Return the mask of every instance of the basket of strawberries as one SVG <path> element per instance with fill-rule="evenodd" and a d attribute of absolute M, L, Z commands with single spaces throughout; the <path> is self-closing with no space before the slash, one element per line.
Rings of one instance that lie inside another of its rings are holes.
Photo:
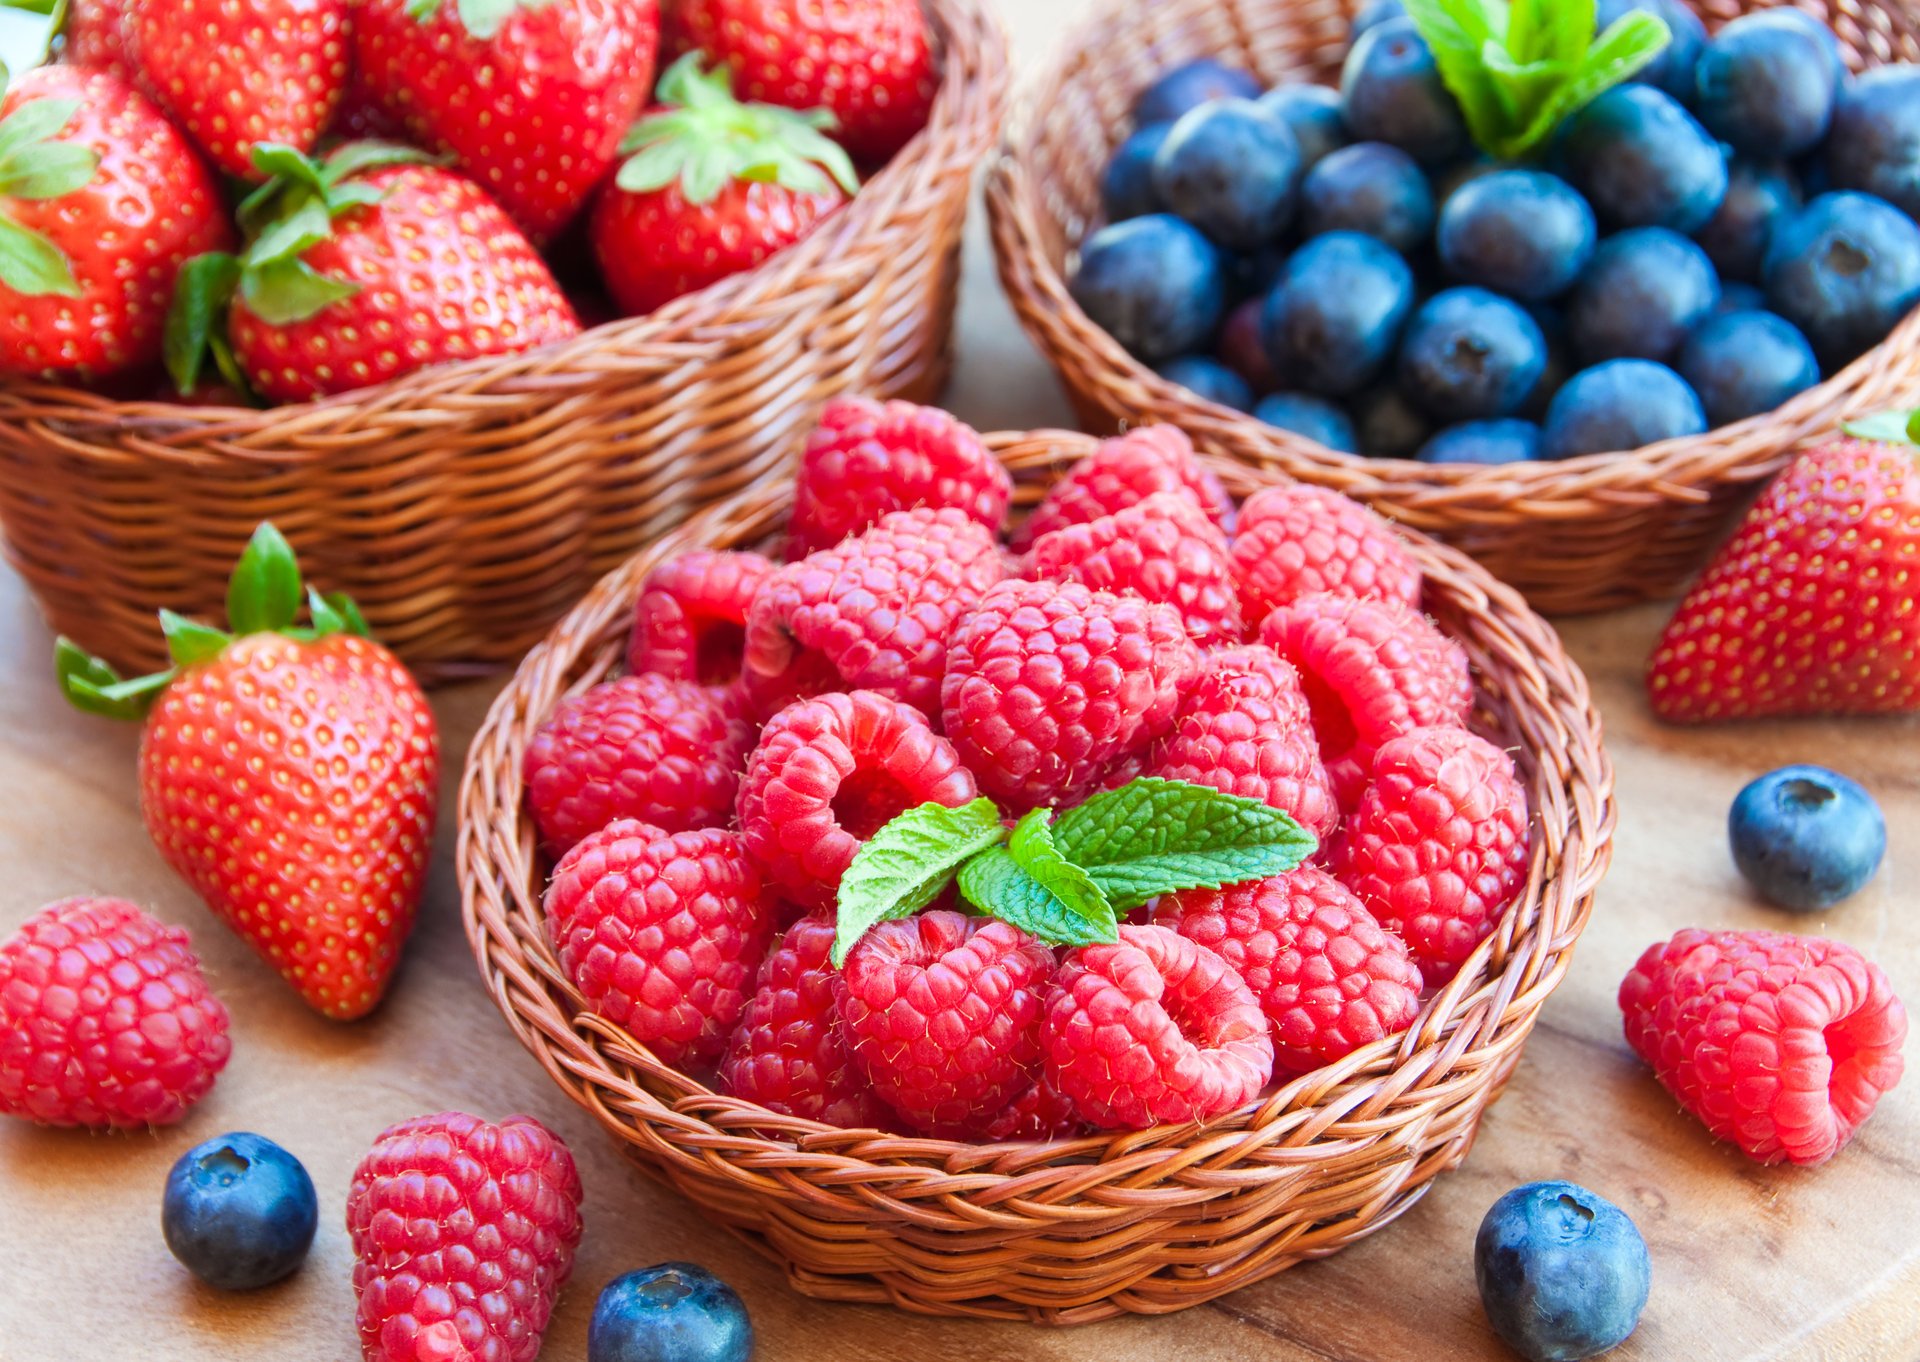
<path fill-rule="evenodd" d="M 162 602 L 200 613 L 218 605 L 225 570 L 260 521 L 275 521 L 318 571 L 355 594 L 373 627 L 424 677 L 497 666 L 516 658 L 594 580 L 698 508 L 754 483 L 837 390 L 928 396 L 944 381 L 970 172 L 997 132 L 1005 78 L 1004 37 L 978 0 L 863 0 L 829 7 L 716 0 L 531 0 L 230 5 L 79 0 L 58 63 L 13 72 L 0 117 L 14 160 L 0 191 L 0 516 L 9 553 L 56 628 L 122 666 L 162 662 L 144 623 Z"/>
<path fill-rule="evenodd" d="M 1063 1324 L 1196 1305 L 1381 1228 L 1463 1157 L 1586 922 L 1614 829 L 1612 778 L 1586 682 L 1547 625 L 1481 567 L 1335 493 L 1196 453 L 1177 428 L 1157 425 L 1110 441 L 1056 431 L 979 436 L 941 411 L 853 398 L 828 404 L 791 489 L 754 491 L 702 513 L 607 577 L 526 657 L 472 744 L 459 797 L 462 912 L 486 984 L 518 1038 L 635 1159 L 783 1265 L 804 1293 L 939 1313 Z"/>

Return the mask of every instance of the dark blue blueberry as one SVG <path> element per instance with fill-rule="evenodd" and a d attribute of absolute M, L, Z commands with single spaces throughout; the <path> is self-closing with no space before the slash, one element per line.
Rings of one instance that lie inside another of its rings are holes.
<path fill-rule="evenodd" d="M 1282 246 L 1269 246 L 1253 252 L 1223 252 L 1223 267 L 1231 299 L 1264 298 L 1278 280 L 1288 258 L 1288 251 Z"/>
<path fill-rule="evenodd" d="M 1726 25 L 1712 38 L 1697 65 L 1695 111 L 1704 128 L 1742 154 L 1763 158 L 1792 158 L 1816 146 L 1826 135 L 1833 114 L 1838 82 L 1824 45 L 1804 24 L 1761 12 L 1743 16 Z"/>
<path fill-rule="evenodd" d="M 1697 395 L 1675 371 L 1657 362 L 1620 358 L 1580 371 L 1566 382 L 1550 403 L 1543 426 L 1541 457 L 1558 460 L 1586 454 L 1626 451 L 1667 439 L 1703 433 L 1708 425 Z"/>
<path fill-rule="evenodd" d="M 1800 191 L 1793 174 L 1776 164 L 1737 159 L 1730 164 L 1728 191 L 1714 217 L 1694 235 L 1723 280 L 1757 281 L 1775 224 L 1801 207 Z"/>
<path fill-rule="evenodd" d="M 1153 160 L 1171 128 L 1169 124 L 1153 124 L 1137 130 L 1116 150 L 1108 165 L 1102 181 L 1102 203 L 1109 222 L 1118 222 L 1165 210 L 1153 183 Z"/>
<path fill-rule="evenodd" d="M 1920 65 L 1898 64 L 1866 71 L 1842 90 L 1825 153 L 1825 163 L 1833 188 L 1861 190 L 1879 196 L 1913 217 L 1920 217 Z"/>
<path fill-rule="evenodd" d="M 1134 107 L 1134 119 L 1137 126 L 1173 122 L 1192 110 L 1213 100 L 1229 98 L 1254 99 L 1262 93 L 1259 80 L 1246 71 L 1212 59 L 1200 59 L 1165 72 L 1139 96 Z"/>
<path fill-rule="evenodd" d="M 1556 312 L 1536 306 L 1528 310 L 1545 335 L 1547 346 L 1547 363 L 1533 394 L 1517 415 L 1536 423 L 1542 420 L 1553 397 L 1574 371 L 1561 320 Z"/>
<path fill-rule="evenodd" d="M 1851 78 L 1838 37 L 1831 27 L 1806 12 L 1786 6 L 1764 11 L 1778 22 L 1800 27 L 1813 38 L 1833 73 L 1836 83 L 1843 85 Z"/>
<path fill-rule="evenodd" d="M 1840 367 L 1880 341 L 1920 298 L 1920 226 L 1890 203 L 1862 192 L 1844 191 L 1821 195 L 1776 228 L 1763 269 L 1763 282 L 1771 309 L 1796 325 L 1812 344 L 1827 371 Z"/>
<path fill-rule="evenodd" d="M 1514 415 L 1526 402 L 1544 374 L 1547 356 L 1545 339 L 1537 324 L 1520 305 L 1480 288 L 1466 287 L 1443 290 L 1421 306 L 1408 324 L 1399 355 L 1399 386 L 1417 405 L 1441 420 L 1461 421 Z"/>
<path fill-rule="evenodd" d="M 1706 29 L 1698 16 L 1680 0 L 1599 0 L 1597 7 L 1598 30 L 1602 32 L 1631 11 L 1641 10 L 1653 13 L 1666 22 L 1670 35 L 1669 42 L 1650 63 L 1637 73 L 1635 80 L 1659 88 L 1684 103 L 1692 100 L 1695 88 L 1694 68 L 1707 41 Z"/>
<path fill-rule="evenodd" d="M 1441 430 L 1422 445 L 1415 456 L 1419 461 L 1432 464 L 1500 465 L 1533 460 L 1538 457 L 1541 435 L 1540 427 L 1527 420 L 1508 418 L 1463 423 Z"/>
<path fill-rule="evenodd" d="M 1601 244 L 1567 307 L 1567 333 L 1574 356 L 1585 366 L 1624 356 L 1665 361 L 1675 354 L 1693 329 L 1711 313 L 1718 299 L 1718 280 L 1711 263 L 1697 244 L 1665 228 L 1639 228 L 1617 234 Z"/>
<path fill-rule="evenodd" d="M 1764 292 L 1756 285 L 1743 282 L 1722 280 L 1720 299 L 1712 315 L 1717 316 L 1738 312 L 1766 311 L 1768 306 Z"/>
<path fill-rule="evenodd" d="M 1359 451 L 1371 457 L 1410 459 L 1432 432 L 1432 422 L 1395 387 L 1384 386 L 1367 391 L 1354 400 Z"/>
<path fill-rule="evenodd" d="M 1281 392 L 1264 397 L 1253 410 L 1255 417 L 1268 425 L 1304 436 L 1328 448 L 1354 454 L 1358 449 L 1356 434 L 1352 421 L 1342 408 L 1320 397 L 1298 392 Z"/>
<path fill-rule="evenodd" d="M 1215 356 L 1243 380 L 1255 394 L 1271 391 L 1275 385 L 1273 370 L 1264 345 L 1262 321 L 1265 299 L 1253 298 L 1241 303 L 1230 312 L 1223 325 Z"/>
<path fill-rule="evenodd" d="M 1733 857 L 1740 872 L 1765 899 L 1780 907 L 1803 912 L 1819 912 L 1852 896 L 1875 875 L 1887 848 L 1885 819 L 1873 798 L 1857 782 L 1817 765 L 1791 765 L 1774 770 L 1750 783 L 1738 794 L 1729 811 L 1729 834 Z"/>
<path fill-rule="evenodd" d="M 1305 236 L 1314 237 L 1336 230 L 1358 231 L 1378 238 L 1404 254 L 1423 244 L 1432 232 L 1435 214 L 1432 190 L 1418 164 L 1403 151 L 1383 143 L 1373 142 L 1351 145 L 1326 157 L 1305 176 L 1300 195 L 1301 227 Z"/>
<path fill-rule="evenodd" d="M 1631 1219 L 1614 1204 L 1575 1183 L 1552 1181 L 1527 1184 L 1509 1191 L 1493 1204 L 1477 1230 L 1474 1252 L 1475 1274 L 1486 1315 L 1494 1330 L 1528 1362 L 1574 1362 L 1615 1348 L 1633 1333 L 1650 1292 L 1651 1266 L 1644 1240 Z"/>
<path fill-rule="evenodd" d="M 1247 411 L 1253 406 L 1253 393 L 1245 379 L 1218 360 L 1203 356 L 1182 356 L 1156 366 L 1156 371 L 1160 376 L 1184 387 L 1202 399 L 1240 411 Z"/>
<path fill-rule="evenodd" d="M 1285 122 L 1250 100 L 1220 100 L 1195 109 L 1175 123 L 1155 157 L 1153 173 L 1156 194 L 1169 209 L 1202 230 L 1217 243 L 1236 250 L 1253 250 L 1279 238 L 1292 218 L 1301 169 L 1300 149 Z"/>
<path fill-rule="evenodd" d="M 597 1299 L 589 1327 L 586 1362 L 747 1362 L 754 1349 L 754 1332 L 744 1304 L 732 1288 L 701 1266 L 682 1262 L 670 1262 L 624 1274 L 606 1285 Z"/>
<path fill-rule="evenodd" d="M 1503 170 L 1473 178 L 1449 197 L 1439 219 L 1438 248 L 1442 262 L 1456 278 L 1523 300 L 1545 300 L 1570 288 L 1592 257 L 1597 235 L 1595 217 L 1584 199 L 1564 181 L 1550 174 L 1526 170 Z"/>
<path fill-rule="evenodd" d="M 183 1154 L 168 1174 L 163 1200 L 162 1229 L 172 1255 L 202 1280 L 222 1290 L 249 1290 L 270 1284 L 292 1274 L 305 1259 L 318 1226 L 315 1187 L 300 1161 L 273 1142 L 255 1134 L 236 1131 L 205 1142 Z"/>
<path fill-rule="evenodd" d="M 1414 281 L 1411 270 L 1400 256 L 1375 238 L 1352 232 L 1335 232 L 1314 239 L 1292 256 L 1267 302 L 1263 322 L 1266 347 L 1279 380 L 1293 386 L 1342 397 L 1368 386 L 1392 354 L 1413 304 Z"/>
<path fill-rule="evenodd" d="M 1717 210 L 1727 190 L 1727 161 L 1719 145 L 1680 103 L 1651 86 L 1627 83 L 1604 93 L 1562 123 L 1555 149 L 1556 166 L 1585 197 L 1607 229 L 1657 225 L 1688 234 L 1706 224 Z"/>
<path fill-rule="evenodd" d="M 1688 339 L 1675 366 L 1699 396 L 1711 426 L 1725 425 L 1777 408 L 1793 396 L 1820 382 L 1819 364 L 1810 345 L 1797 329 L 1780 317 L 1763 311 L 1725 314 L 1709 319 Z"/>
<path fill-rule="evenodd" d="M 1400 16 L 1375 25 L 1356 41 L 1343 68 L 1341 87 L 1343 118 L 1352 136 L 1360 140 L 1386 142 L 1407 152 L 1427 166 L 1443 165 L 1463 155 L 1471 144 L 1458 104 L 1441 79 L 1433 54 L 1410 19 Z"/>
<path fill-rule="evenodd" d="M 1362 5 L 1351 21 L 1350 30 L 1350 41 L 1356 41 L 1364 33 L 1390 20 L 1405 17 L 1406 13 L 1403 0 L 1371 0 Z"/>
<path fill-rule="evenodd" d="M 1225 286 L 1220 251 L 1197 229 L 1171 214 L 1152 214 L 1100 229 L 1083 243 L 1080 262 L 1069 283 L 1069 293 L 1092 320 L 1134 355 L 1150 360 L 1168 358 L 1203 347 L 1218 328 L 1225 306 Z"/>
<path fill-rule="evenodd" d="M 1428 169 L 1436 205 L 1441 211 L 1462 188 L 1480 178 L 1497 172 L 1504 168 L 1502 164 L 1477 154 L 1441 167 Z"/>
<path fill-rule="evenodd" d="M 1299 146 L 1303 169 L 1311 167 L 1350 141 L 1341 112 L 1341 99 L 1338 89 L 1323 85 L 1299 83 L 1280 86 L 1260 98 L 1259 102 L 1288 126 Z"/>

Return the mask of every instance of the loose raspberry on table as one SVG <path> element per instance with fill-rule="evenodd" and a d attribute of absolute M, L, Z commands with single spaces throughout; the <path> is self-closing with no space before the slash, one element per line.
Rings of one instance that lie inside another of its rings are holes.
<path fill-rule="evenodd" d="M 1422 978 L 1403 941 L 1383 929 L 1357 898 L 1323 869 L 1304 864 L 1287 874 L 1218 889 L 1194 889 L 1161 898 L 1152 920 L 1219 954 L 1247 982 L 1272 1027 L 1276 1068 L 1303 1073 L 1408 1027 L 1418 1013 Z"/>
<path fill-rule="evenodd" d="M 355 1171 L 347 1201 L 347 1224 L 355 1255 L 353 1277 L 361 1342 L 366 1362 L 405 1362 L 472 1357 L 477 1362 L 534 1362 L 558 1295 L 570 1274 L 581 1233 L 581 1185 L 572 1156 L 562 1140 L 529 1115 L 508 1116 L 496 1126 L 461 1112 L 418 1117 L 382 1133 Z"/>
<path fill-rule="evenodd" d="M 627 659 L 631 673 L 650 672 L 678 680 L 725 687 L 738 682 L 744 650 L 746 617 L 754 595 L 775 565 L 758 553 L 696 550 L 678 555 L 649 572 L 637 600 Z"/>
<path fill-rule="evenodd" d="M 1172 606 L 1092 590 L 1077 583 L 1007 581 L 989 591 L 955 631 L 949 651 L 941 708 L 945 731 L 986 794 L 1017 811 L 1071 798 L 1094 787 L 1110 765 L 1149 744 L 1171 726 L 1182 688 L 1199 667 L 1200 655 Z"/>
<path fill-rule="evenodd" d="M 865 934 L 848 955 L 836 988 L 843 1037 L 875 1091 L 917 1132 L 937 1138 L 972 1140 L 1035 1081 L 1039 1069 L 1041 994 L 1055 963 L 1051 949 L 1006 922 L 944 911 L 881 923 Z"/>
<path fill-rule="evenodd" d="M 163 924 L 127 901 L 109 898 L 70 898 L 43 907 L 0 945 L 0 1112 L 55 1126 L 139 1128 L 177 1123 L 211 1088 L 230 1057 L 229 1013 L 209 989 L 185 930 Z"/>
<path fill-rule="evenodd" d="M 776 906 L 739 834 L 714 828 L 669 834 L 634 820 L 619 820 L 580 842 L 560 862 L 544 897 L 548 929 L 561 964 L 589 1007 L 646 1044 L 663 1064 L 684 1068 L 708 1065 L 719 1057 L 744 1007 L 775 924 Z"/>
<path fill-rule="evenodd" d="M 1176 607 L 1190 634 L 1199 644 L 1238 641 L 1244 632 L 1226 537 L 1189 496 L 1168 491 L 1091 522 L 1063 527 L 1038 538 L 1027 557 L 1026 575 L 1037 579 L 1078 582 L 1095 590 L 1134 595 Z"/>
<path fill-rule="evenodd" d="M 790 558 L 832 546 L 875 525 L 886 513 L 923 508 L 959 510 L 997 536 L 1003 526 L 1013 489 L 1010 476 L 973 429 L 943 410 L 900 401 L 883 403 L 854 396 L 829 401 L 801 456 L 788 541 Z"/>
<path fill-rule="evenodd" d="M 763 585 L 750 609 L 741 683 L 754 713 L 765 718 L 794 700 L 832 691 L 873 689 L 931 715 L 938 712 L 940 683 L 952 628 L 1008 570 L 993 534 L 961 511 L 950 509 L 891 512 L 865 533 L 779 569 Z"/>
<path fill-rule="evenodd" d="M 1084 946 L 1069 952 L 1048 992 L 1043 1032 L 1046 1080 L 1071 1101 L 1080 1118 L 1101 1129 L 1142 1128 L 1161 1123 L 1204 1121 L 1252 1103 L 1272 1076 L 1275 1055 L 1268 1024 L 1251 989 L 1221 956 L 1162 926 L 1122 925 L 1119 943 Z"/>
<path fill-rule="evenodd" d="M 1509 754 L 1460 727 L 1418 729 L 1383 745 L 1375 756 L 1368 784 L 1333 850 L 1333 871 L 1385 927 L 1402 935 L 1429 985 L 1446 982 L 1487 935 L 1527 881 L 1529 858 L 1529 814 L 1526 794 Z"/>
<path fill-rule="evenodd" d="M 1233 502 L 1216 476 L 1198 461 L 1189 437 L 1175 426 L 1158 425 L 1143 427 L 1102 443 L 1094 454 L 1076 464 L 1049 492 L 1013 539 L 1016 548 L 1024 549 L 1045 535 L 1069 525 L 1088 523 L 1132 506 L 1158 493 L 1186 493 L 1224 530 L 1233 528 Z"/>
<path fill-rule="evenodd" d="M 1251 496 L 1241 508 L 1231 555 L 1244 616 L 1252 625 L 1263 621 L 1272 610 L 1301 597 L 1324 593 L 1398 601 L 1417 608 L 1422 590 L 1422 574 L 1389 522 L 1368 507 L 1331 489 L 1297 483 L 1265 488 Z"/>

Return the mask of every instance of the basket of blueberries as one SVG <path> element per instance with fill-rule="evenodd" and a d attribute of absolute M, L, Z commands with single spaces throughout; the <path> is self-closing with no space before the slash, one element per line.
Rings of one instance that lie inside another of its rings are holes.
<path fill-rule="evenodd" d="M 1896 0 L 1812 0 L 1803 6 L 1634 0 L 1106 0 L 1025 95 L 989 184 L 999 271 L 1022 322 L 1093 429 L 1175 422 L 1211 452 L 1335 488 L 1473 554 L 1549 611 L 1597 610 L 1672 593 L 1697 569 L 1743 502 L 1799 449 L 1861 413 L 1920 405 L 1920 67 L 1920 11 Z"/>

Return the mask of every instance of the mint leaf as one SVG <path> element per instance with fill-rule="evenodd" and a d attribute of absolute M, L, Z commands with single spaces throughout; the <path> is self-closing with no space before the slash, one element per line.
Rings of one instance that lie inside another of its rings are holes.
<path fill-rule="evenodd" d="M 1087 870 L 1064 856 L 1057 846 L 1050 826 L 1054 815 L 1051 809 L 1041 808 L 1032 811 L 1019 820 L 1010 837 L 1007 850 L 1018 867 L 1075 915 L 1108 927 L 1116 925 L 1112 907 Z M 1117 939 L 1107 935 L 1101 939 Z"/>
<path fill-rule="evenodd" d="M 865 932 L 881 921 L 911 915 L 933 901 L 967 859 L 1000 843 L 1006 836 L 999 811 L 989 799 L 979 798 L 956 808 L 929 802 L 900 814 L 864 843 L 843 876 L 839 889 L 833 965 L 843 965 L 849 951 Z"/>
<path fill-rule="evenodd" d="M 995 847 L 974 857 L 961 868 L 958 881 L 961 895 L 979 909 L 1045 942 L 1070 946 L 1117 941 L 1117 919 L 1111 904 L 1080 868 L 1042 855 L 1033 861 L 1038 874 L 1023 867 L 1008 848 Z M 1057 875 L 1060 866 L 1067 866 L 1067 873 Z M 1048 836 L 1043 825 L 1039 835 Z"/>

